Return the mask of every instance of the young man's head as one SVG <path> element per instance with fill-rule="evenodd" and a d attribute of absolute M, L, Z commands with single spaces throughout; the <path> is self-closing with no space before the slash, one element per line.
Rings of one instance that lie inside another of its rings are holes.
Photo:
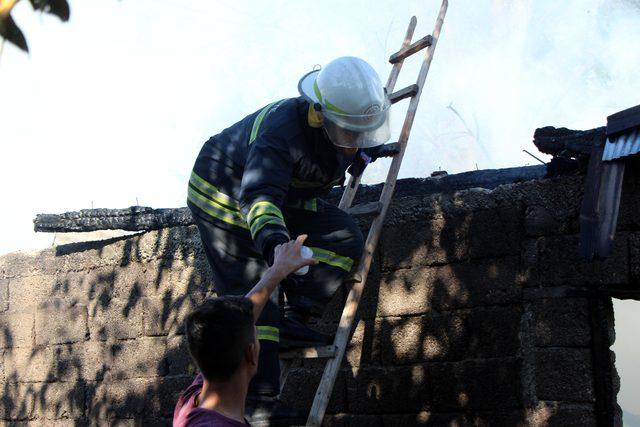
<path fill-rule="evenodd" d="M 257 370 L 259 347 L 253 317 L 253 305 L 251 301 L 244 297 L 227 296 L 208 300 L 190 314 L 186 321 L 186 334 L 191 355 L 205 379 L 211 382 L 226 382 L 237 372 L 241 369 L 246 369 L 251 378 Z"/>

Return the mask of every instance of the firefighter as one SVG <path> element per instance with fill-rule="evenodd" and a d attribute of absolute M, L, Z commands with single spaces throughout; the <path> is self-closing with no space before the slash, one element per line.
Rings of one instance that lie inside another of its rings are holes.
<path fill-rule="evenodd" d="M 355 57 L 340 57 L 319 70 L 304 75 L 297 86 L 301 96 L 271 103 L 214 136 L 205 143 L 196 160 L 188 185 L 188 205 L 199 230 L 205 252 L 213 272 L 214 286 L 218 295 L 242 295 L 250 290 L 273 261 L 274 247 L 302 234 L 309 235 L 306 243 L 319 263 L 302 276 L 291 276 L 281 284 L 281 299 L 274 293 L 256 324 L 261 347 L 258 372 L 250 386 L 247 406 L 251 422 L 267 419 L 275 420 L 292 416 L 278 401 L 280 372 L 278 349 L 331 344 L 332 338 L 308 328 L 304 321 L 311 315 L 319 315 L 327 303 L 357 262 L 363 248 L 363 239 L 360 229 L 348 214 L 319 198 L 344 181 L 347 168 L 354 174 L 360 174 L 368 162 L 396 151 L 384 144 L 389 138 L 389 101 L 379 77 L 369 64 Z"/>

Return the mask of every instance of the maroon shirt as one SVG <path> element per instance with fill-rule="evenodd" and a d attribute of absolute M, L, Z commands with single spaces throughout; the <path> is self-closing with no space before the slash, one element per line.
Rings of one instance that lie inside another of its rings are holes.
<path fill-rule="evenodd" d="M 245 423 L 229 418 L 213 410 L 197 407 L 195 400 L 201 391 L 203 386 L 203 379 L 202 374 L 198 374 L 192 383 L 181 395 L 174 411 L 173 422 L 173 427 L 207 427 L 211 426 L 220 427 L 245 427 L 250 424 L 245 420 Z"/>

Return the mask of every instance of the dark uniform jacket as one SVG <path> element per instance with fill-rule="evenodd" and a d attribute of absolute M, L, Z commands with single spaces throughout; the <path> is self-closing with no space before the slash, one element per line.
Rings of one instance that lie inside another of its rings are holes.
<path fill-rule="evenodd" d="M 352 161 L 339 152 L 327 137 L 309 103 L 302 98 L 298 97 L 275 102 L 248 116 L 207 141 L 198 155 L 189 183 L 188 203 L 202 217 L 249 231 L 258 250 L 266 256 L 274 246 L 290 239 L 282 213 L 283 206 L 295 206 L 314 210 L 316 203 L 314 198 L 327 194 L 331 188 L 344 182 L 345 171 Z"/>

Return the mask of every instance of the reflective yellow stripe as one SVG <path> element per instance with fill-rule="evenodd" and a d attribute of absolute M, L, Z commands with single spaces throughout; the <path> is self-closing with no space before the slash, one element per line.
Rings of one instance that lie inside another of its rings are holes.
<path fill-rule="evenodd" d="M 312 199 L 302 200 L 298 200 L 294 202 L 288 203 L 286 206 L 288 207 L 307 210 L 317 212 L 317 200 L 318 199 L 314 198 Z"/>
<path fill-rule="evenodd" d="M 262 109 L 254 121 L 251 132 L 249 140 L 249 145 L 252 144 L 258 135 L 259 129 L 263 121 L 267 114 L 271 109 L 273 107 L 278 105 L 283 101 L 278 101 L 269 104 Z"/>
<path fill-rule="evenodd" d="M 250 229 L 252 237 L 253 239 L 261 229 L 265 226 L 269 224 L 281 226 L 286 228 L 284 221 L 279 218 L 275 217 L 268 215 L 270 216 L 263 216 L 261 217 L 251 224 Z"/>
<path fill-rule="evenodd" d="M 214 186 L 202 178 L 192 171 L 190 179 L 190 183 L 201 192 L 205 194 L 210 198 L 220 203 L 225 205 L 230 208 L 239 211 L 240 209 L 240 203 L 227 195 L 221 192 Z"/>
<path fill-rule="evenodd" d="M 305 201 L 304 205 L 304 209 L 312 211 L 317 212 L 317 200 L 318 199 L 315 198 Z"/>
<path fill-rule="evenodd" d="M 315 247 L 309 247 L 313 252 L 313 258 L 320 262 L 342 269 L 348 272 L 351 271 L 354 262 L 353 259 L 339 255 L 334 252 L 328 250 Z"/>
<path fill-rule="evenodd" d="M 247 215 L 247 222 L 250 223 L 257 218 L 261 216 L 266 214 L 270 214 L 284 220 L 281 210 L 277 206 L 271 202 L 267 201 L 260 201 L 253 204 L 250 209 Z"/>
<path fill-rule="evenodd" d="M 266 326 L 256 326 L 258 340 L 267 340 L 272 341 L 278 343 L 279 341 L 279 329 L 274 327 Z"/>
<path fill-rule="evenodd" d="M 278 225 L 287 228 L 281 211 L 274 203 L 267 201 L 259 201 L 252 205 L 247 215 L 246 221 L 250 228 L 252 237 L 255 238 L 257 234 L 262 228 L 268 224 Z"/>
<path fill-rule="evenodd" d="M 235 225 L 245 229 L 249 228 L 242 218 L 239 213 L 230 210 L 222 207 L 199 193 L 189 186 L 188 193 L 188 200 L 210 216 L 221 220 L 229 224 Z"/>

